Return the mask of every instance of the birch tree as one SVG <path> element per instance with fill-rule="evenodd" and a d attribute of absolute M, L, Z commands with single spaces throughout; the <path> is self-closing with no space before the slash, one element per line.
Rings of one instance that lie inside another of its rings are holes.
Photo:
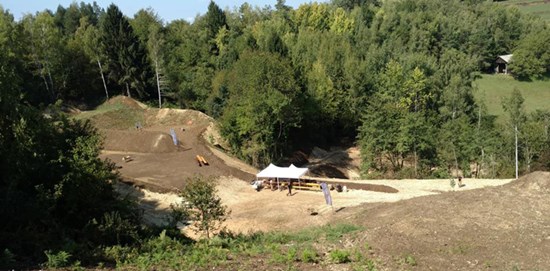
<path fill-rule="evenodd" d="M 509 116 L 509 125 L 513 130 L 515 146 L 515 176 L 517 180 L 519 176 L 518 169 L 518 159 L 519 155 L 518 138 L 520 127 L 525 120 L 525 115 L 523 107 L 524 99 L 518 89 L 514 88 L 513 92 L 509 98 L 503 100 L 502 105 L 504 110 Z"/>
<path fill-rule="evenodd" d="M 27 15 L 23 20 L 23 26 L 29 38 L 30 44 L 30 56 L 35 67 L 35 71 L 42 79 L 51 102 L 57 98 L 59 94 L 54 85 L 53 72 L 55 65 L 55 61 L 60 59 L 61 54 L 59 50 L 61 46 L 62 37 L 58 29 L 54 23 L 54 18 L 47 12 L 40 12 L 35 16 Z"/>
<path fill-rule="evenodd" d="M 163 68 L 165 64 L 163 51 L 165 43 L 164 37 L 161 26 L 154 24 L 150 25 L 149 38 L 147 44 L 150 59 L 154 67 L 155 76 L 158 95 L 159 108 L 162 108 L 162 89 L 167 86 L 163 74 Z"/>
<path fill-rule="evenodd" d="M 93 62 L 97 63 L 100 74 L 105 92 L 106 98 L 108 101 L 109 97 L 109 93 L 107 85 L 104 74 L 104 70 L 102 62 L 104 62 L 105 56 L 100 40 L 100 36 L 99 29 L 93 25 L 89 23 L 87 17 L 85 17 L 80 19 L 80 25 L 75 34 L 75 38 L 81 40 L 83 46 L 84 51 Z"/>

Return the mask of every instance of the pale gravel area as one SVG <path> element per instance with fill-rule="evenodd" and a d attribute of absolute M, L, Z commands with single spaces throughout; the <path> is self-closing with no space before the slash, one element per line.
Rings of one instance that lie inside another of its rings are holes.
<path fill-rule="evenodd" d="M 252 189 L 251 185 L 239 179 L 228 177 L 220 177 L 218 181 L 218 194 L 231 213 L 230 217 L 226 223 L 227 228 L 234 232 L 245 232 L 280 230 L 294 230 L 309 226 L 317 226 L 325 224 L 330 221 L 333 212 L 343 208 L 355 206 L 365 203 L 392 202 L 423 196 L 450 192 L 454 193 L 491 186 L 498 186 L 508 183 L 514 179 L 463 179 L 464 186 L 460 188 L 451 188 L 449 179 L 435 180 L 374 180 L 358 181 L 346 180 L 346 182 L 364 183 L 390 186 L 400 191 L 396 193 L 387 193 L 357 190 L 339 193 L 332 191 L 333 208 L 326 205 L 323 193 L 310 191 L 295 191 L 293 196 L 286 196 L 286 191 L 275 191 L 263 190 L 259 192 Z M 136 197 L 144 213 L 145 220 L 150 223 L 161 224 L 166 221 L 171 204 L 179 203 L 182 199 L 174 193 L 158 193 L 127 185 L 117 186 L 117 190 L 123 194 Z M 189 231 L 185 230 L 187 234 L 192 235 Z M 317 215 L 311 215 L 314 211 Z"/>

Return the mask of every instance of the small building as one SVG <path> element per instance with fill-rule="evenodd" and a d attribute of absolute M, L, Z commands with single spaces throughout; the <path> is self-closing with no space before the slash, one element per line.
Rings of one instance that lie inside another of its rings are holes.
<path fill-rule="evenodd" d="M 497 73 L 509 74 L 508 64 L 511 62 L 513 54 L 510 54 L 506 55 L 501 55 L 497 57 L 496 62 L 495 73 L 499 74 Z"/>

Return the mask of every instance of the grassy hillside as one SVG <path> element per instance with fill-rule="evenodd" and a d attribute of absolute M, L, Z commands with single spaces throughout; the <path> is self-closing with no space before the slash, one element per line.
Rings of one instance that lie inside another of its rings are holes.
<path fill-rule="evenodd" d="M 144 105 L 141 104 L 130 98 L 123 96 L 116 96 L 93 110 L 89 111 L 84 111 L 74 117 L 77 119 L 88 119 L 93 121 L 96 127 L 104 129 L 117 129 L 122 130 L 135 128 L 135 124 L 139 122 L 144 124 L 144 118 L 143 114 L 144 110 Z"/>
<path fill-rule="evenodd" d="M 505 5 L 516 6 L 522 11 L 532 14 L 537 15 L 549 22 L 550 22 L 550 1 L 546 0 L 508 0 L 508 1 L 501 2 Z"/>
<path fill-rule="evenodd" d="M 477 100 L 484 101 L 488 108 L 489 114 L 497 115 L 502 121 L 502 116 L 504 116 L 504 112 L 502 108 L 502 99 L 510 96 L 514 88 L 517 88 L 521 93 L 525 100 L 524 104 L 526 112 L 532 112 L 538 109 L 550 110 L 550 79 L 529 82 L 516 80 L 512 77 L 507 75 L 497 74 L 499 75 L 483 75 L 481 79 L 475 80 L 474 85 L 475 89 L 474 94 Z"/>

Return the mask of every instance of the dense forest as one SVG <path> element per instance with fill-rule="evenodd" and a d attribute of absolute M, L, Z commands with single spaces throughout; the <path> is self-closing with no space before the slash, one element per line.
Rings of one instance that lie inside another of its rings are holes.
<path fill-rule="evenodd" d="M 364 155 L 363 173 L 368 177 L 384 174 L 399 177 L 422 177 L 445 174 L 449 168 L 460 168 L 469 176 L 471 164 L 476 166 L 473 174 L 509 176 L 514 153 L 509 127 L 499 127 L 472 95 L 472 82 L 480 72 L 491 71 L 497 55 L 514 53 L 513 74 L 522 80 L 545 76 L 550 66 L 550 31 L 545 21 L 520 13 L 517 9 L 483 1 L 412 1 L 336 0 L 329 3 L 310 3 L 294 10 L 279 0 L 274 8 L 258 8 L 245 4 L 233 10 L 222 11 L 212 0 L 205 15 L 197 16 L 192 23 L 182 20 L 164 23 L 152 9 L 141 10 L 132 18 L 126 17 L 114 4 L 105 9 L 94 4 L 81 3 L 28 15 L 16 23 L 8 12 L 2 11 L 2 36 L 20 84 L 24 101 L 40 107 L 60 101 L 79 106 L 92 106 L 113 95 L 126 95 L 159 107 L 191 108 L 205 112 L 219 120 L 221 130 L 233 153 L 256 166 L 279 160 L 293 151 L 338 144 L 344 139 L 358 142 Z M 548 130 L 548 112 L 540 112 L 527 118 L 534 127 L 520 131 L 522 170 L 541 166 L 542 156 L 548 154 L 547 148 L 536 147 L 549 136 L 527 135 L 534 130 Z"/>
<path fill-rule="evenodd" d="M 389 1 L 367 0 L 334 0 L 328 3 L 309 3 L 294 9 L 279 0 L 274 7 L 257 8 L 245 3 L 237 8 L 224 11 L 212 0 L 206 13 L 189 22 L 182 20 L 165 22 L 151 9 L 143 9 L 131 17 L 126 16 L 113 4 L 107 7 L 82 3 L 26 15 L 18 21 L 0 6 L 0 195 L 0 245 L 3 263 L 43 260 L 46 248 L 77 252 L 84 259 L 102 259 L 97 247 L 136 243 L 140 236 L 152 231 L 135 226 L 138 218 L 129 204 L 116 198 L 110 183 L 119 177 L 112 173 L 113 166 L 98 159 L 102 140 L 89 123 L 72 120 L 59 112 L 65 104 L 89 109 L 115 95 L 126 95 L 156 107 L 188 108 L 203 111 L 219 121 L 221 131 L 233 154 L 258 167 L 291 156 L 294 151 L 352 142 L 361 147 L 364 177 L 448 177 L 454 169 L 461 169 L 466 176 L 487 177 L 513 177 L 516 140 L 521 172 L 550 168 L 550 112 L 525 113 L 519 91 L 502 104 L 508 115 L 506 123 L 498 123 L 472 95 L 472 83 L 478 74 L 491 71 L 496 56 L 513 53 L 512 73 L 521 81 L 545 77 L 550 70 L 550 27 L 543 21 L 512 8 L 480 0 L 409 0 Z"/>

